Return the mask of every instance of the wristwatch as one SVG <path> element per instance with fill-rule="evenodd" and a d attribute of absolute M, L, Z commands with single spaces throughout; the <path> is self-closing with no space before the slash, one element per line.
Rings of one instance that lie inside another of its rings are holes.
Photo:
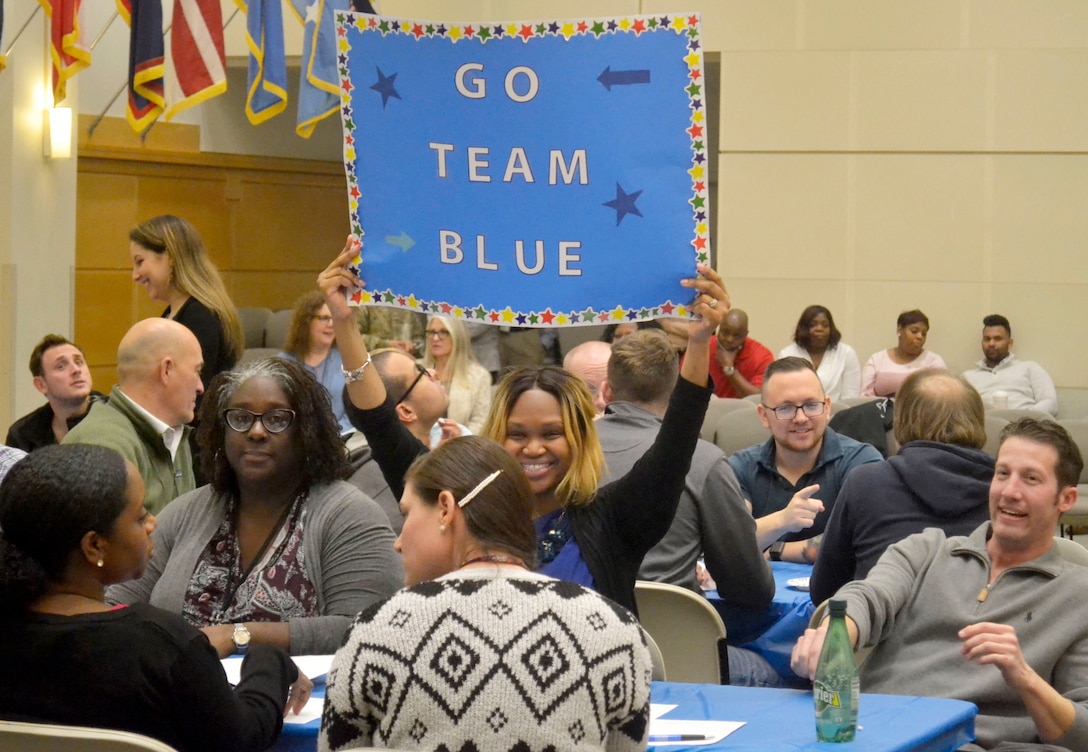
<path fill-rule="evenodd" d="M 245 655 L 249 646 L 251 639 L 251 634 L 247 627 L 242 623 L 235 623 L 232 639 L 237 654 Z"/>
<path fill-rule="evenodd" d="M 771 561 L 781 561 L 782 555 L 784 549 L 785 543 L 784 541 L 777 541 L 769 547 L 769 557 Z"/>
<path fill-rule="evenodd" d="M 730 376 L 734 375 L 735 371 L 736 370 L 734 366 L 728 366 L 730 367 L 723 368 L 723 372 L 726 376 Z"/>

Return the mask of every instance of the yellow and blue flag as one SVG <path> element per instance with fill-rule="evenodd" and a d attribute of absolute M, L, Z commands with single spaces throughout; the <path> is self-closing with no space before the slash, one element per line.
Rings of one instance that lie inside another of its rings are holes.
<path fill-rule="evenodd" d="M 247 43 L 250 55 L 249 59 L 246 113 L 251 123 L 255 125 L 262 123 L 283 111 L 287 103 L 287 84 L 283 21 L 281 0 L 235 0 L 236 4 L 247 14 Z"/>

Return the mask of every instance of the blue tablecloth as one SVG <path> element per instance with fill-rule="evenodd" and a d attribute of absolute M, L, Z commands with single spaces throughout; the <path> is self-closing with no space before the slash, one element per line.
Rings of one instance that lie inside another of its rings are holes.
<path fill-rule="evenodd" d="M 950 752 L 974 739 L 974 718 L 978 709 L 971 703 L 955 700 L 888 695 L 862 694 L 859 712 L 859 731 L 854 742 L 847 744 L 821 743 L 816 742 L 815 717 L 812 693 L 799 690 L 755 688 L 661 682 L 653 682 L 652 702 L 679 706 L 662 716 L 667 719 L 744 721 L 745 725 L 717 744 L 710 746 L 658 746 L 660 752 L 727 750 L 731 752 L 830 752 L 905 752 L 909 750 L 928 752 Z"/>
<path fill-rule="evenodd" d="M 678 706 L 663 717 L 670 719 L 743 721 L 746 725 L 716 745 L 694 747 L 660 746 L 661 752 L 728 750 L 732 752 L 793 752 L 838 750 L 842 752 L 897 752 L 911 750 L 930 752 L 949 752 L 974 739 L 973 723 L 977 710 L 972 703 L 944 699 L 862 694 L 860 707 L 858 736 L 847 748 L 840 744 L 816 743 L 812 692 L 803 691 L 662 682 L 652 684 L 652 702 L 662 704 L 674 704 Z M 320 723 L 316 720 L 304 725 L 285 724 L 281 740 L 271 749 L 277 752 L 315 752 Z M 315 686 L 315 696 L 324 695 L 324 685 Z"/>
<path fill-rule="evenodd" d="M 771 605 L 764 611 L 755 612 L 749 609 L 731 607 L 718 598 L 716 591 L 707 591 L 706 595 L 722 617 L 727 627 L 727 638 L 730 644 L 757 652 L 769 661 L 783 677 L 796 678 L 789 668 L 789 659 L 794 644 L 807 626 L 814 608 L 808 592 L 789 587 L 786 582 L 795 578 L 811 576 L 811 565 L 783 562 L 771 562 L 776 588 Z"/>

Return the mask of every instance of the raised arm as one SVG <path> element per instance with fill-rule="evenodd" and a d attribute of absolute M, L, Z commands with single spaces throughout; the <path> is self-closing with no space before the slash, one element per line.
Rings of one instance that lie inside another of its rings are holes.
<path fill-rule="evenodd" d="M 370 355 L 357 328 L 354 314 L 347 302 L 348 296 L 364 287 L 364 283 L 349 267 L 361 245 L 349 235 L 344 248 L 336 258 L 318 277 L 318 283 L 332 315 L 335 335 L 345 371 L 356 371 L 361 377 L 345 385 L 345 413 L 354 426 L 366 435 L 373 456 L 398 500 L 403 490 L 403 476 L 414 458 L 428 449 L 400 422 L 392 405 L 387 405 L 388 394 L 378 372 L 370 363 Z"/>
<path fill-rule="evenodd" d="M 364 365 L 368 363 L 370 356 L 362 337 L 358 330 L 354 313 L 347 301 L 348 296 L 363 288 L 365 283 L 350 269 L 351 262 L 362 246 L 353 236 L 348 236 L 345 247 L 336 258 L 318 277 L 318 286 L 322 293 L 332 316 L 336 342 L 341 354 L 344 370 L 351 372 L 363 367 L 361 378 L 348 384 L 346 390 L 352 404 L 361 409 L 374 409 L 386 401 L 386 390 L 375 369 Z"/>
<path fill-rule="evenodd" d="M 625 476 L 603 487 L 597 499 L 608 506 L 628 550 L 641 556 L 660 540 L 671 524 L 690 463 L 711 391 L 707 388 L 709 361 L 708 341 L 721 319 L 729 311 L 729 299 L 716 272 L 703 264 L 698 269 L 703 278 L 683 280 L 683 284 L 698 291 L 692 306 L 703 318 L 688 325 L 691 344 L 681 369 L 681 378 L 672 394 L 655 441 Z"/>

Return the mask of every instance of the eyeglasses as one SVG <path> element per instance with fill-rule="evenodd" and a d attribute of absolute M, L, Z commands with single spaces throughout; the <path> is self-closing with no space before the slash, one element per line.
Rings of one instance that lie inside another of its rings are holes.
<path fill-rule="evenodd" d="M 276 409 L 260 414 L 241 408 L 232 408 L 222 411 L 226 424 L 233 430 L 240 433 L 248 432 L 258 419 L 266 431 L 273 434 L 279 434 L 291 426 L 296 415 L 295 411 L 288 409 Z"/>
<path fill-rule="evenodd" d="M 815 417 L 824 413 L 827 406 L 825 402 L 820 402 L 812 401 L 799 406 L 790 404 L 782 405 L 773 408 L 765 404 L 762 405 L 765 409 L 773 412 L 778 420 L 792 420 L 796 417 L 798 410 L 802 410 L 807 417 Z"/>
<path fill-rule="evenodd" d="M 430 376 L 429 371 L 421 365 L 417 363 L 413 364 L 418 372 L 417 377 L 413 380 L 411 384 L 401 397 L 394 403 L 397 405 L 401 404 L 408 397 L 419 382 L 424 376 Z"/>
<path fill-rule="evenodd" d="M 327 324 L 332 323 L 334 319 L 331 315 L 314 315 L 311 319 Z"/>
<path fill-rule="evenodd" d="M 436 338 L 440 340 L 446 340 L 450 338 L 450 333 L 446 330 L 425 330 L 426 336 Z"/>

